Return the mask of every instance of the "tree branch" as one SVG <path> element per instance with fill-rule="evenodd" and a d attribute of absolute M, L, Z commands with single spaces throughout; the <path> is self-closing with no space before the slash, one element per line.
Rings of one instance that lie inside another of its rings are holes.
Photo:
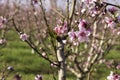
<path fill-rule="evenodd" d="M 107 2 L 103 2 L 104 4 L 114 6 L 120 9 L 120 6 L 113 4 Z"/>

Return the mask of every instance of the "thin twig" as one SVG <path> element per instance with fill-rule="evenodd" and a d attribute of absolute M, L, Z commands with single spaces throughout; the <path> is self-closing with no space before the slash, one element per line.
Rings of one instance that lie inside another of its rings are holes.
<path fill-rule="evenodd" d="M 53 8 L 52 9 L 53 11 L 57 13 L 60 17 L 65 18 L 65 16 L 60 13 L 60 12 Z"/>
<path fill-rule="evenodd" d="M 42 0 L 40 0 L 40 4 L 41 2 L 40 6 L 43 14 L 43 17 L 45 21 L 46 26 L 48 27 L 48 31 L 50 29 L 46 16 L 45 9 L 44 11 Z"/>
<path fill-rule="evenodd" d="M 67 11 L 66 9 L 67 13 L 67 21 L 69 24 L 69 0 L 67 0 Z"/>
<path fill-rule="evenodd" d="M 49 34 L 51 38 L 51 40 L 50 40 L 53 47 L 55 54 L 56 52 L 56 47 L 54 43 L 54 39 L 53 41 L 54 36 L 52 35 L 54 35 L 53 32 L 52 32 L 47 20 L 46 14 L 44 9 L 43 6 L 42 0 L 40 0 L 41 5 L 40 5 L 43 15 L 44 20 L 48 30 Z"/>
<path fill-rule="evenodd" d="M 103 2 L 104 4 L 114 6 L 120 9 L 120 6 L 118 5 L 106 2 Z"/>
<path fill-rule="evenodd" d="M 69 17 L 70 21 L 69 25 L 70 23 L 69 27 L 70 26 L 72 21 L 74 12 L 75 10 L 76 0 L 72 0 L 72 4 L 71 11 Z"/>

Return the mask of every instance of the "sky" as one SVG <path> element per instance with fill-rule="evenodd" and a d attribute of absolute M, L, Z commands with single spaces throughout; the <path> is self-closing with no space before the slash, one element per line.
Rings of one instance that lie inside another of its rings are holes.
<path fill-rule="evenodd" d="M 19 3 L 19 1 L 20 1 L 22 5 L 26 5 L 26 3 L 30 3 L 30 0 L 8 0 L 10 2 L 14 2 Z M 64 5 L 67 3 L 63 2 L 67 0 L 57 0 L 57 6 L 63 8 L 67 7 Z M 44 6 L 45 4 L 46 9 L 49 9 L 50 7 L 50 1 L 52 0 L 45 0 Z M 106 0 L 109 2 L 114 4 L 118 4 L 119 5 L 120 4 L 120 0 Z M 7 0 L 1 0 L 0 0 L 0 4 L 4 4 Z"/>
<path fill-rule="evenodd" d="M 31 0 L 13 0 L 8 0 L 10 5 L 12 6 L 12 2 L 19 3 L 19 1 L 20 1 L 21 4 L 25 6 L 27 3 L 29 5 Z M 66 0 L 57 0 L 57 6 L 63 8 L 67 7 L 66 6 L 62 6 L 66 4 L 64 1 Z M 51 6 L 50 3 L 51 0 L 43 0 L 45 1 L 44 4 L 44 5 L 46 9 L 50 9 Z M 8 1 L 6 0 L 0 0 L 0 4 L 3 4 Z M 26 7 L 27 7 L 27 6 L 26 5 Z"/>

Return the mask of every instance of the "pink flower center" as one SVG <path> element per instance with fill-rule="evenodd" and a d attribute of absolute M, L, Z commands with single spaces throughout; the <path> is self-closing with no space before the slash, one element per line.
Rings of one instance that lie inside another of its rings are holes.
<path fill-rule="evenodd" d="M 86 36 L 85 32 L 81 32 L 80 35 L 81 36 L 83 37 Z"/>

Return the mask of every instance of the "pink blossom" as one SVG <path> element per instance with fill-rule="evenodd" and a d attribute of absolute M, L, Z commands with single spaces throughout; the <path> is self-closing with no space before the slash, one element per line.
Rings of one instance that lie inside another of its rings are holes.
<path fill-rule="evenodd" d="M 73 30 L 69 32 L 68 31 L 68 35 L 69 37 L 71 42 L 75 45 L 77 45 L 82 42 L 88 42 L 89 41 L 89 37 L 91 33 L 91 29 L 87 27 L 88 25 L 87 21 L 85 20 L 80 20 L 79 25 L 78 24 L 79 31 L 75 31 Z"/>
<path fill-rule="evenodd" d="M 62 27 L 58 26 L 53 29 L 57 34 L 58 35 L 62 34 L 61 33 L 61 28 Z"/>
<path fill-rule="evenodd" d="M 107 80 L 120 80 L 120 75 L 117 74 L 112 72 L 111 70 L 109 77 L 108 75 Z"/>
<path fill-rule="evenodd" d="M 108 11 L 113 14 L 117 11 L 118 11 L 117 8 L 113 7 L 109 7 L 111 8 L 108 8 Z"/>
<path fill-rule="evenodd" d="M 70 36 L 70 40 L 71 42 L 74 41 L 77 37 L 76 32 L 74 32 L 73 30 L 70 32 L 68 32 L 69 38 Z"/>
<path fill-rule="evenodd" d="M 2 15 L 0 18 L 0 23 L 6 24 L 5 23 L 7 22 L 6 17 L 5 19 Z"/>
<path fill-rule="evenodd" d="M 6 18 L 2 18 L 4 17 L 2 15 L 0 18 L 0 28 L 3 28 L 3 25 L 7 22 Z"/>
<path fill-rule="evenodd" d="M 29 36 L 25 33 L 24 33 L 20 35 L 20 39 L 24 41 L 28 39 Z"/>
<path fill-rule="evenodd" d="M 77 31 L 72 30 L 72 31 L 68 33 L 68 35 L 70 39 L 70 41 L 74 44 L 72 45 L 76 45 L 75 46 L 79 44 L 78 38 L 77 35 Z"/>
<path fill-rule="evenodd" d="M 110 21 L 112 22 L 108 23 L 108 28 L 113 29 L 116 27 L 116 23 L 114 21 Z"/>
<path fill-rule="evenodd" d="M 88 23 L 87 22 L 86 20 L 80 20 L 78 27 L 80 31 L 85 30 L 85 28 L 86 28 Z"/>
<path fill-rule="evenodd" d="M 81 42 L 88 42 L 89 40 L 89 33 L 88 32 L 83 30 L 84 31 L 78 31 L 77 33 L 78 41 Z"/>
<path fill-rule="evenodd" d="M 116 74 L 114 76 L 114 80 L 120 80 L 120 75 Z"/>
<path fill-rule="evenodd" d="M 108 25 L 108 28 L 113 29 L 117 26 L 116 25 L 115 21 L 107 17 L 106 16 L 105 20 Z"/>
<path fill-rule="evenodd" d="M 108 17 L 105 17 L 105 22 L 108 24 L 112 22 L 114 20 Z"/>
<path fill-rule="evenodd" d="M 62 27 L 62 32 L 63 34 L 67 32 L 68 31 L 67 22 L 68 21 L 64 21 L 64 25 Z"/>
<path fill-rule="evenodd" d="M 84 33 L 84 30 L 86 34 L 87 32 L 87 35 L 90 35 L 91 31 L 92 31 L 90 27 L 88 27 L 88 22 L 85 20 L 80 20 L 79 25 L 78 24 L 79 31 L 83 31 Z"/>
<path fill-rule="evenodd" d="M 35 76 L 35 80 L 42 80 L 42 76 L 38 74 L 38 75 Z"/>
<path fill-rule="evenodd" d="M 57 34 L 58 35 L 62 35 L 68 32 L 67 21 L 64 21 L 63 25 L 62 23 L 61 25 L 61 21 L 59 25 L 56 25 L 58 26 L 53 29 Z"/>
<path fill-rule="evenodd" d="M 116 69 L 120 70 L 120 65 L 119 63 L 116 67 Z"/>
<path fill-rule="evenodd" d="M 114 76 L 114 74 L 111 70 L 109 77 L 108 75 L 107 80 L 113 80 L 114 78 L 113 74 Z"/>

